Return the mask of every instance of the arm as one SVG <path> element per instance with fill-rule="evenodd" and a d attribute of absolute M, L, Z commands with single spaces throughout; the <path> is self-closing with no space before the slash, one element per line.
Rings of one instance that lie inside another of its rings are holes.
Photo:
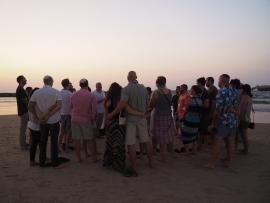
<path fill-rule="evenodd" d="M 42 116 L 41 121 L 42 123 L 46 123 L 48 119 L 61 109 L 62 104 L 62 100 L 57 100 L 56 104 L 55 104 L 49 108 L 48 112 L 47 112 Z"/>
<path fill-rule="evenodd" d="M 132 108 L 128 105 L 127 105 L 125 109 L 128 113 L 136 116 L 145 117 L 145 112 L 140 112 Z"/>
<path fill-rule="evenodd" d="M 122 101 L 119 102 L 117 106 L 114 110 L 114 111 L 108 114 L 108 118 L 109 120 L 113 118 L 114 116 L 118 114 L 124 109 L 127 107 L 127 101 L 122 100 Z"/>
<path fill-rule="evenodd" d="M 151 95 L 148 107 L 148 111 L 147 109 L 148 112 L 152 111 L 153 107 L 154 108 L 156 101 L 158 97 L 158 95 L 157 91 L 154 91 Z"/>
<path fill-rule="evenodd" d="M 39 119 L 37 115 L 37 113 L 35 108 L 36 106 L 36 102 L 32 101 L 30 101 L 28 107 L 30 113 L 32 113 L 32 116 L 33 114 L 35 120 L 38 121 Z"/>

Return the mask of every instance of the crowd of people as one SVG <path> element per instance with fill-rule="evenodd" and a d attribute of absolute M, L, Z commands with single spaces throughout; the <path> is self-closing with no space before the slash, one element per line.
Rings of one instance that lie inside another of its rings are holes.
<path fill-rule="evenodd" d="M 244 154 L 248 154 L 249 146 L 247 132 L 251 122 L 250 115 L 252 111 L 252 97 L 250 84 L 241 84 L 239 79 L 230 79 L 229 75 L 223 74 L 219 77 L 218 84 L 219 89 L 214 86 L 214 77 L 200 78 L 196 80 L 197 84 L 190 88 L 185 84 L 176 87 L 175 95 L 166 85 L 166 80 L 165 76 L 159 76 L 156 81 L 156 89 L 152 92 L 151 87 L 146 87 L 138 82 L 136 72 L 130 71 L 127 77 L 128 85 L 124 88 L 114 81 L 107 92 L 103 92 L 101 82 L 96 83 L 96 90 L 92 92 L 87 79 L 80 79 L 79 84 L 80 88 L 77 92 L 68 78 L 62 80 L 63 89 L 59 91 L 53 87 L 54 80 L 50 75 L 43 78 L 44 86 L 40 88 L 24 88 L 27 82 L 26 78 L 22 75 L 17 77 L 18 86 L 16 93 L 18 112 L 20 119 L 20 126 L 19 141 L 21 149 L 30 151 L 30 166 L 37 165 L 35 155 L 39 148 L 39 167 L 49 166 L 58 167 L 62 162 L 58 155 L 74 148 L 77 161 L 82 162 L 84 158 L 91 158 L 93 162 L 98 162 L 103 154 L 102 163 L 103 167 L 113 169 L 128 177 L 134 177 L 138 176 L 136 163 L 138 156 L 147 155 L 149 168 L 153 166 L 153 157 L 160 153 L 160 161 L 167 162 L 169 154 L 181 153 L 187 155 L 193 155 L 208 148 L 212 149 L 211 158 L 204 166 L 213 169 L 220 158 L 221 144 L 225 143 L 227 155 L 224 160 L 224 165 L 229 168 L 238 149 L 239 137 L 242 139 L 243 149 L 239 151 Z M 105 138 L 105 146 L 104 153 L 99 152 L 96 141 L 97 138 Z M 47 157 L 47 143 L 50 135 L 50 163 Z M 27 127 L 30 133 L 30 145 L 26 143 Z M 178 148 L 176 142 L 182 142 L 182 147 Z M 82 159 L 81 151 L 85 154 Z"/>

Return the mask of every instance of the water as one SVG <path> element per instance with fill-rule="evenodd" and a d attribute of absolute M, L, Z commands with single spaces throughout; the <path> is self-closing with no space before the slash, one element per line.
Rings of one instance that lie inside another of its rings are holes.
<path fill-rule="evenodd" d="M 270 123 L 270 91 L 261 92 L 259 91 L 255 91 L 257 92 L 253 92 L 253 106 L 255 110 L 255 122 L 258 123 Z M 15 115 L 17 114 L 17 110 L 16 99 L 15 97 L 0 97 L 0 115 Z"/>

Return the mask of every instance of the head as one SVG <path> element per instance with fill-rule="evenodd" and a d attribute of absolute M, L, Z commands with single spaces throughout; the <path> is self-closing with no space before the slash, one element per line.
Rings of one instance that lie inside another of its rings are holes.
<path fill-rule="evenodd" d="M 152 93 L 152 91 L 151 87 L 146 87 L 146 91 L 147 90 L 149 97 Z"/>
<path fill-rule="evenodd" d="M 241 85 L 241 83 L 239 79 L 233 79 L 230 81 L 230 85 L 232 88 L 239 89 L 240 89 Z"/>
<path fill-rule="evenodd" d="M 204 87 L 206 83 L 206 81 L 205 77 L 200 77 L 202 78 L 198 78 L 197 81 L 197 85 Z"/>
<path fill-rule="evenodd" d="M 97 84 L 96 82 L 96 90 L 98 91 L 102 91 L 102 85 L 99 81 Z"/>
<path fill-rule="evenodd" d="M 30 98 L 32 96 L 34 92 L 38 90 L 39 88 L 37 88 L 37 87 L 33 89 L 30 94 Z"/>
<path fill-rule="evenodd" d="M 72 86 L 69 80 L 70 79 L 65 78 L 67 79 L 63 79 L 61 83 L 64 89 L 70 89 L 70 86 Z"/>
<path fill-rule="evenodd" d="M 17 82 L 20 86 L 25 86 L 27 82 L 26 78 L 22 75 L 21 75 L 16 78 Z"/>
<path fill-rule="evenodd" d="M 191 88 L 191 95 L 194 96 L 199 96 L 202 92 L 202 90 L 200 86 L 198 85 L 193 85 Z"/>
<path fill-rule="evenodd" d="M 225 87 L 226 85 L 228 88 L 230 80 L 230 76 L 227 74 L 222 74 L 219 78 L 218 86 L 221 88 Z"/>
<path fill-rule="evenodd" d="M 137 76 L 135 71 L 130 71 L 128 74 L 127 78 L 129 82 L 132 82 L 137 80 Z"/>
<path fill-rule="evenodd" d="M 252 87 L 248 84 L 244 84 L 243 86 L 242 84 L 242 94 L 245 94 L 251 97 L 252 97 L 251 88 Z"/>
<path fill-rule="evenodd" d="M 158 88 L 162 88 L 166 87 L 166 78 L 163 76 L 158 76 L 158 77 L 156 81 L 156 85 Z"/>
<path fill-rule="evenodd" d="M 28 96 L 30 95 L 32 91 L 32 87 L 26 87 L 26 89 L 25 90 Z"/>
<path fill-rule="evenodd" d="M 46 77 L 45 75 L 43 79 L 44 85 L 53 86 L 53 82 L 54 82 L 52 77 L 48 75 Z"/>
<path fill-rule="evenodd" d="M 79 83 L 79 86 L 83 89 L 87 89 L 87 91 L 89 86 L 88 85 L 88 80 L 86 79 L 81 79 Z"/>
<path fill-rule="evenodd" d="M 183 93 L 187 92 L 188 88 L 189 87 L 185 84 L 182 84 L 180 87 L 180 94 L 184 94 Z"/>
<path fill-rule="evenodd" d="M 107 97 L 111 99 L 111 98 L 116 97 L 120 98 L 121 97 L 121 93 L 122 87 L 117 83 L 115 82 L 111 84 L 108 91 L 107 96 Z"/>
<path fill-rule="evenodd" d="M 206 80 L 206 86 L 209 87 L 213 86 L 214 84 L 214 78 L 212 77 L 208 77 Z"/>
<path fill-rule="evenodd" d="M 177 86 L 175 92 L 176 90 L 176 94 L 179 95 L 180 95 L 180 86 Z"/>

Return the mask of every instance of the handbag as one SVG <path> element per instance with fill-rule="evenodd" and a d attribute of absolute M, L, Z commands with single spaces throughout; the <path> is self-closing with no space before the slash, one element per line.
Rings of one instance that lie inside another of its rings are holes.
<path fill-rule="evenodd" d="M 121 111 L 119 115 L 119 125 L 122 125 L 120 126 L 126 125 L 126 120 L 127 120 L 125 116 L 124 118 L 122 111 Z"/>
<path fill-rule="evenodd" d="M 253 107 L 252 105 L 252 122 L 249 123 L 248 128 L 251 129 L 255 129 L 255 117 L 254 119 L 255 115 L 254 117 L 255 111 Z"/>

